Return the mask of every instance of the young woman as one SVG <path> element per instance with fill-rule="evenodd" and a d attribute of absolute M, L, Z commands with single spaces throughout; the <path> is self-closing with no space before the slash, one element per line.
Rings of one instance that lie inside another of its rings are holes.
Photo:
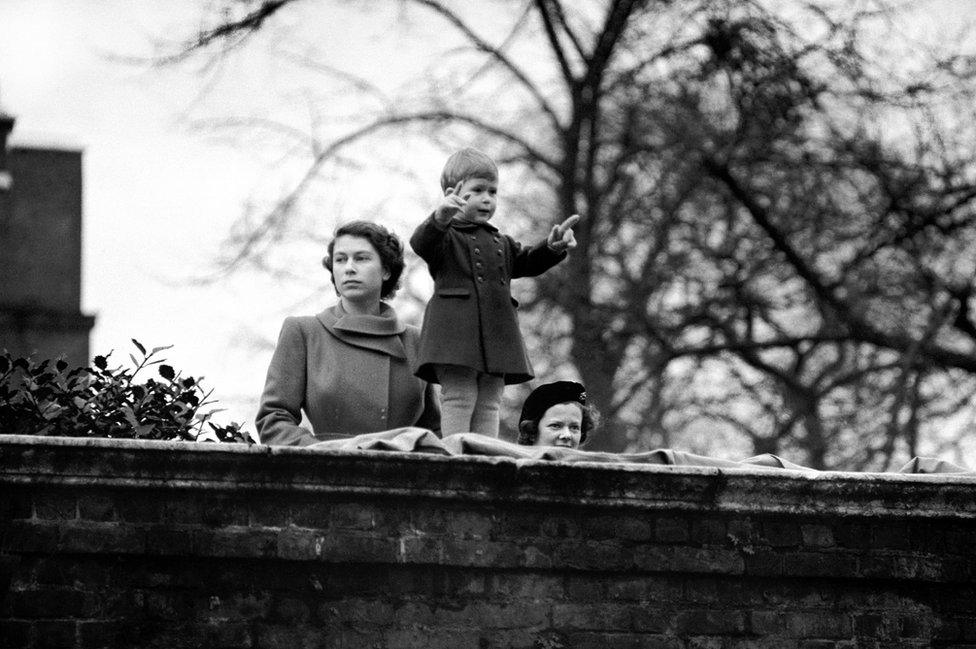
<path fill-rule="evenodd" d="M 315 316 L 286 317 L 269 368 L 256 420 L 257 431 L 263 444 L 300 445 L 408 426 L 416 426 L 440 432 L 439 411 L 432 387 L 412 373 L 419 340 L 419 329 L 399 322 L 394 310 L 383 301 L 393 297 L 404 267 L 403 246 L 398 238 L 381 225 L 365 221 L 355 221 L 338 228 L 322 264 L 330 271 L 339 302 Z M 312 429 L 301 426 L 303 411 Z"/>

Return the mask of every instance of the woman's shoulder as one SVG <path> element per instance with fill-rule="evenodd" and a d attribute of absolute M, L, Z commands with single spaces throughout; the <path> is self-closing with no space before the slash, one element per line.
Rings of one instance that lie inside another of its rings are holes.
<path fill-rule="evenodd" d="M 284 318 L 281 328 L 283 332 L 314 332 L 321 329 L 330 322 L 334 322 L 336 318 L 330 307 L 315 315 L 308 315 L 288 316 Z"/>
<path fill-rule="evenodd" d="M 421 329 L 417 326 L 412 324 L 407 323 L 403 323 L 403 327 L 404 329 L 403 334 L 407 339 L 414 338 L 419 339 Z"/>
<path fill-rule="evenodd" d="M 318 320 L 318 316 L 312 315 L 302 315 L 300 316 L 289 316 L 285 317 L 282 323 L 282 329 L 287 329 L 291 330 L 298 329 L 306 329 L 315 324 Z"/>
<path fill-rule="evenodd" d="M 400 336 L 407 344 L 414 344 L 419 343 L 421 328 L 406 321 L 398 315 L 395 315 L 398 325 L 401 329 Z"/>

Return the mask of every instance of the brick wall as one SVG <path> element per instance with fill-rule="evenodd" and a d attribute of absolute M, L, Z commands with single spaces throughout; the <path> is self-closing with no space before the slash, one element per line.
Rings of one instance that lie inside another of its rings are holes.
<path fill-rule="evenodd" d="M 558 648 L 779 649 L 976 647 L 976 481 L 966 477 L 790 473 L 686 468 L 553 464 L 492 458 L 450 458 L 389 453 L 318 453 L 304 449 L 0 436 L 0 647 L 331 647 Z"/>

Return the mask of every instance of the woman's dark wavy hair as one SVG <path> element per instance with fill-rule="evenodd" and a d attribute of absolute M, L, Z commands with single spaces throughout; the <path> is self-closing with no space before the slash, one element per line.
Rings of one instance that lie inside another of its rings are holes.
<path fill-rule="evenodd" d="M 576 401 L 568 401 L 564 403 L 569 403 L 580 407 L 582 412 L 580 447 L 586 442 L 589 433 L 593 432 L 597 427 L 599 423 L 599 413 L 595 407 L 590 404 L 584 405 Z M 530 420 L 522 420 L 519 424 L 519 432 L 517 443 L 521 445 L 534 445 L 538 438 L 538 425 L 541 415 L 538 419 Z"/>
<path fill-rule="evenodd" d="M 399 238 L 383 226 L 370 221 L 359 220 L 346 223 L 338 228 L 328 245 L 327 254 L 323 260 L 323 266 L 329 270 L 331 275 L 333 268 L 333 252 L 336 239 L 341 236 L 353 236 L 363 238 L 369 241 L 379 256 L 382 267 L 390 276 L 381 284 L 381 299 L 386 300 L 392 298 L 399 287 L 400 279 L 405 266 L 403 245 Z M 337 285 L 333 273 L 332 278 L 333 287 Z"/>

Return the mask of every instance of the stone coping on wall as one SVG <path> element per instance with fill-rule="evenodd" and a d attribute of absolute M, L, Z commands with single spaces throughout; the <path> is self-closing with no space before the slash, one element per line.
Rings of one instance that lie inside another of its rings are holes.
<path fill-rule="evenodd" d="M 380 451 L 322 451 L 313 449 L 256 445 L 0 435 L 0 485 L 37 485 L 117 488 L 196 489 L 246 491 L 302 491 L 338 496 L 413 497 L 461 501 L 548 503 L 563 505 L 707 511 L 743 514 L 766 513 L 976 518 L 976 476 L 952 474 L 923 475 L 837 472 L 803 472 L 779 469 L 698 467 L 592 463 L 571 463 L 478 456 L 453 457 Z"/>

